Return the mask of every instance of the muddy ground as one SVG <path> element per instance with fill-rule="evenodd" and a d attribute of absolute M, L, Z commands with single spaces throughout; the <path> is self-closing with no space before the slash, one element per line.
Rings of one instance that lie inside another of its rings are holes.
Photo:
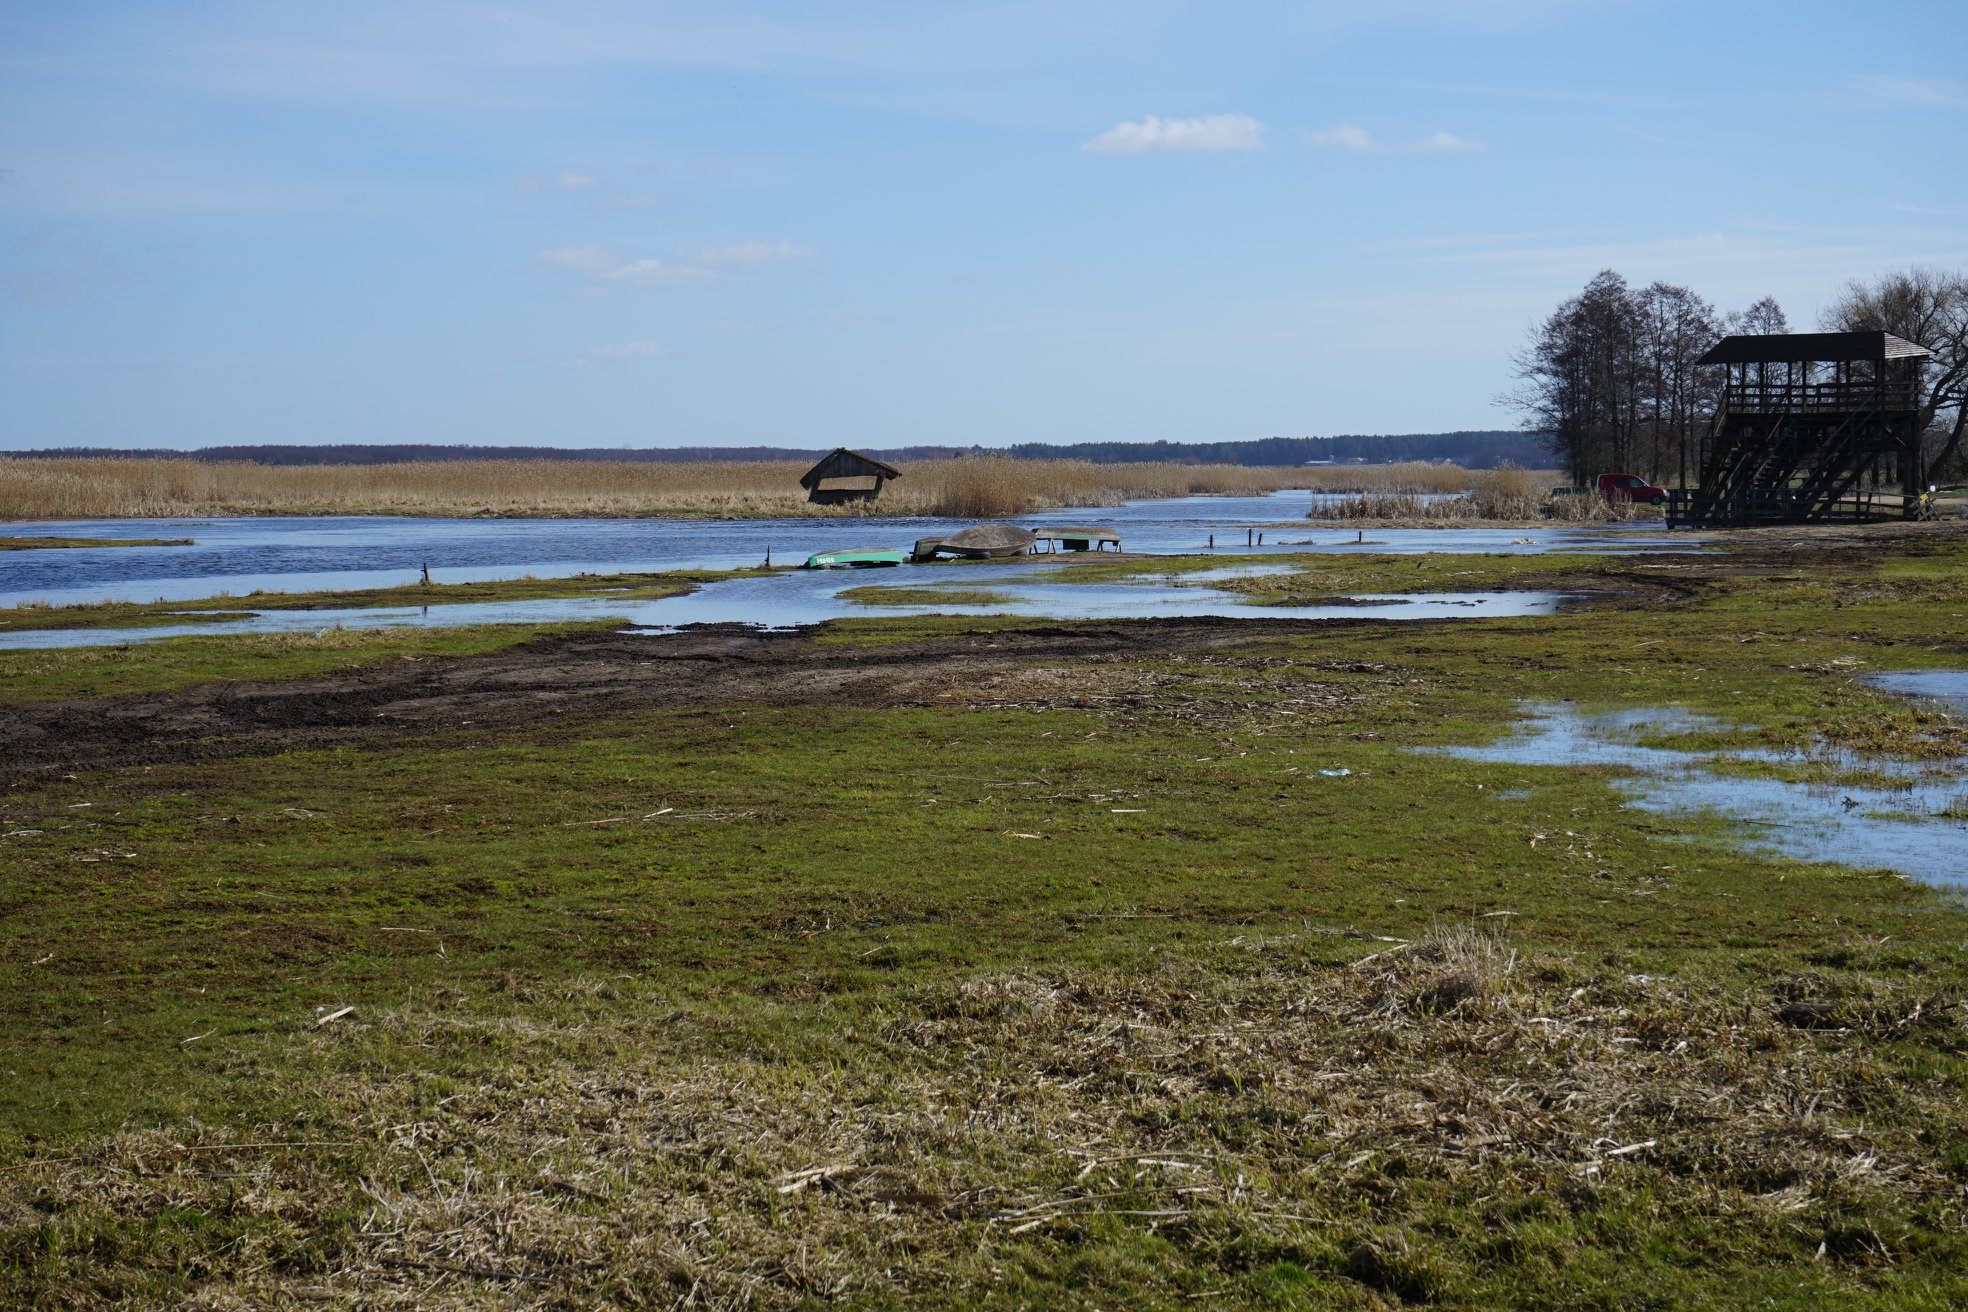
<path fill-rule="evenodd" d="M 243 756 L 338 744 L 400 739 L 404 732 L 504 726 L 641 709 L 788 704 L 880 705 L 936 704 L 1001 689 L 1004 700 L 1021 700 L 1014 675 L 1227 649 L 1287 634 L 1332 633 L 1390 623 L 1363 617 L 1359 620 L 1173 619 L 1041 625 L 1013 632 L 970 632 L 928 640 L 863 647 L 823 643 L 812 630 L 768 634 L 741 626 L 703 626 L 667 635 L 573 634 L 468 657 L 404 659 L 329 675 L 286 680 L 216 682 L 162 693 L 41 703 L 0 710 L 0 776 Z M 1724 551 L 1621 558 L 1583 574 L 1519 578 L 1518 588 L 1561 587 L 1573 596 L 1571 608 L 1666 609 L 1745 576 L 1855 571 L 1885 553 L 1919 551 L 1923 542 L 1968 533 L 1968 523 L 1759 530 L 1707 536 Z"/>

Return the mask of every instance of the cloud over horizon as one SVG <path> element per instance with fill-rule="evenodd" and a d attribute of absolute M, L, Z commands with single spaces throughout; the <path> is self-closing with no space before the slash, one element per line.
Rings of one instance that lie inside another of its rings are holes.
<path fill-rule="evenodd" d="M 533 174 L 522 175 L 514 184 L 514 191 L 524 194 L 547 192 L 578 192 L 595 190 L 601 184 L 594 175 L 572 171 L 567 171 L 546 179 Z"/>
<path fill-rule="evenodd" d="M 1481 141 L 1446 131 L 1438 131 L 1416 141 L 1391 147 L 1373 137 L 1368 131 L 1350 123 L 1342 123 L 1332 128 L 1302 133 L 1304 140 L 1311 144 L 1336 147 L 1361 152 L 1385 149 L 1395 149 L 1413 152 L 1475 152 L 1487 149 Z"/>
<path fill-rule="evenodd" d="M 1935 78 L 1891 75 L 1859 75 L 1850 80 L 1854 87 L 1876 98 L 1900 105 L 1929 108 L 1968 108 L 1968 86 Z"/>
<path fill-rule="evenodd" d="M 645 339 L 595 348 L 590 354 L 596 358 L 608 360 L 650 360 L 664 358 L 667 354 L 667 349 L 661 342 Z"/>
<path fill-rule="evenodd" d="M 1199 117 L 1165 119 L 1149 114 L 1138 122 L 1124 121 L 1080 146 L 1084 153 L 1124 156 L 1159 151 L 1225 152 L 1262 149 L 1262 123 L 1243 114 L 1220 114 Z"/>
<path fill-rule="evenodd" d="M 653 288 L 699 285 L 718 280 L 726 270 L 758 267 L 811 256 L 815 251 L 786 239 L 775 242 L 746 242 L 700 250 L 690 261 L 670 261 L 653 258 L 630 258 L 602 246 L 570 246 L 541 251 L 538 258 L 542 263 L 588 275 L 588 291 L 598 293 L 614 285 Z"/>

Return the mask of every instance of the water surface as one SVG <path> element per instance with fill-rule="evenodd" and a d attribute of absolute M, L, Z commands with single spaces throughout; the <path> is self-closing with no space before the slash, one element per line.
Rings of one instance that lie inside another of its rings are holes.
<path fill-rule="evenodd" d="M 924 518 L 693 520 L 663 519 L 463 519 L 341 516 L 179 520 L 65 520 L 8 525 L 7 532 L 39 536 L 192 537 L 192 547 L 18 550 L 0 558 L 0 608 L 30 601 L 61 605 L 105 601 L 185 600 L 266 591 L 301 592 L 393 586 L 416 582 L 425 564 L 439 582 L 691 569 L 735 569 L 764 562 L 797 563 L 820 549 L 859 544 L 908 547 L 916 538 L 947 535 L 976 521 Z M 1698 539 L 1669 535 L 1656 523 L 1549 529 L 1407 529 L 1318 527 L 1301 522 L 1315 502 L 1333 498 L 1292 491 L 1245 497 L 1204 496 L 1135 502 L 1117 508 L 1056 510 L 1018 517 L 1026 527 L 1095 522 L 1117 528 L 1128 551 L 1169 554 L 1203 551 L 1213 535 L 1218 551 L 1459 552 L 1631 551 L 1690 548 Z"/>
<path fill-rule="evenodd" d="M 1614 781 L 1634 808 L 1673 815 L 1717 815 L 1732 821 L 1744 847 L 1807 861 L 1833 862 L 1862 869 L 1888 869 L 1937 886 L 1968 889 L 1968 761 L 1917 764 L 1814 749 L 1809 752 L 1743 751 L 1695 752 L 1641 744 L 1640 739 L 1732 729 L 1722 721 L 1677 710 L 1652 708 L 1591 715 L 1561 702 L 1525 707 L 1530 718 L 1493 745 L 1434 749 L 1463 759 L 1524 765 L 1612 767 L 1630 772 Z M 1731 759 L 1859 771 L 1890 781 L 1873 787 L 1799 783 L 1727 772 Z"/>

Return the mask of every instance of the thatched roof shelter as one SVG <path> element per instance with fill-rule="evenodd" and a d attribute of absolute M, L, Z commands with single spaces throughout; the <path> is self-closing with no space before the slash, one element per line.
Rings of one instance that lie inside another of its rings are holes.
<path fill-rule="evenodd" d="M 845 448 L 837 448 L 800 477 L 801 486 L 807 490 L 809 503 L 832 504 L 877 498 L 886 480 L 900 478 L 900 471 L 894 467 Z"/>

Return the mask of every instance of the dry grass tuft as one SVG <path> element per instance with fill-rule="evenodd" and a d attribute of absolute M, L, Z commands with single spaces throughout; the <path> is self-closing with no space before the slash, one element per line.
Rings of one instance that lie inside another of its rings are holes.
<path fill-rule="evenodd" d="M 738 1033 L 722 1015 L 625 995 L 614 981 L 545 990 L 517 984 L 494 1006 L 443 997 L 340 1030 L 296 1035 L 309 1107 L 291 1124 L 122 1134 L 32 1163 L 0 1185 L 0 1256 L 32 1274 L 25 1305 L 103 1305 L 120 1299 L 235 1308 L 302 1298 L 383 1307 L 666 1305 L 782 1309 L 824 1301 L 939 1301 L 994 1285 L 1005 1269 L 1061 1261 L 1100 1234 L 1154 1231 L 1177 1241 L 1187 1260 L 1230 1273 L 1255 1249 L 1297 1251 L 1365 1290 L 1409 1301 L 1469 1290 L 1493 1221 L 1456 1240 L 1453 1218 L 1545 1208 L 1532 1233 L 1553 1233 L 1620 1196 L 1647 1200 L 1646 1217 L 1699 1209 L 1727 1244 L 1825 1247 L 1823 1260 L 1864 1268 L 1904 1249 L 1895 1206 L 1959 1211 L 1958 1186 L 1944 1155 L 1968 1127 L 1946 1080 L 1882 1084 L 1863 1038 L 1788 1023 L 1780 997 L 1750 1004 L 1709 987 L 1597 976 L 1551 954 L 1524 959 L 1493 935 L 1456 927 L 1340 965 L 1320 964 L 1295 942 L 1235 943 L 1134 974 L 1025 972 L 894 991 L 874 1013 L 846 1012 L 831 1030 L 771 1025 Z M 1958 1005 L 1863 982 L 1869 1023 L 1943 1050 L 1964 1040 Z M 477 1081 L 417 1075 L 462 1062 L 488 1067 Z M 191 1214 L 228 1218 L 208 1233 L 172 1222 Z"/>

